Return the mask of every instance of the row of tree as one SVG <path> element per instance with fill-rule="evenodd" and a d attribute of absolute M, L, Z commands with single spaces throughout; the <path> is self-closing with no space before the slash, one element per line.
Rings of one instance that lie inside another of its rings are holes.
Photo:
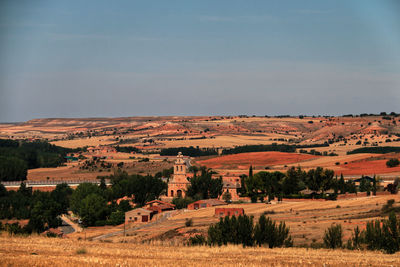
<path fill-rule="evenodd" d="M 250 167 L 249 174 L 248 176 L 244 175 L 241 176 L 241 182 L 242 186 L 239 190 L 242 196 L 250 196 L 254 203 L 258 199 L 262 200 L 266 197 L 272 199 L 275 197 L 304 197 L 299 192 L 305 189 L 313 191 L 312 197 L 324 197 L 325 192 L 328 190 L 333 189 L 336 194 L 341 193 L 342 194 L 346 192 L 354 193 L 357 189 L 353 181 L 349 181 L 345 182 L 342 175 L 339 179 L 335 177 L 333 170 L 325 169 L 318 167 L 307 172 L 298 167 L 291 167 L 286 173 L 278 172 L 270 172 L 262 171 L 253 175 L 252 167 Z M 376 191 L 376 183 L 374 187 Z"/>
<path fill-rule="evenodd" d="M 284 222 L 277 223 L 268 218 L 263 215 L 261 215 L 257 223 L 254 226 L 253 216 L 241 215 L 237 217 L 236 216 L 221 218 L 219 222 L 213 225 L 209 226 L 207 239 L 202 236 L 196 236 L 189 239 L 189 244 L 196 245 L 203 244 L 214 245 L 241 244 L 244 246 L 259 246 L 268 245 L 269 248 L 278 247 L 289 247 L 293 246 L 293 241 L 289 233 L 289 229 Z"/>
<path fill-rule="evenodd" d="M 334 249 L 337 248 L 360 249 L 377 250 L 381 250 L 391 254 L 400 251 L 400 221 L 396 216 L 394 212 L 390 212 L 388 219 L 371 221 L 368 222 L 364 230 L 360 230 L 358 226 L 353 230 L 352 237 L 348 240 L 346 245 L 343 244 L 343 231 L 341 225 L 333 225 L 325 231 L 324 237 L 323 239 L 325 247 Z"/>
<path fill-rule="evenodd" d="M 261 215 L 257 223 L 254 225 L 252 216 L 241 215 L 238 217 L 233 216 L 229 217 L 221 218 L 219 222 L 209 226 L 207 238 L 202 235 L 197 235 L 189 239 L 189 245 L 203 245 L 218 246 L 230 244 L 249 246 L 262 246 L 266 245 L 270 248 L 279 247 L 289 247 L 293 246 L 293 240 L 290 234 L 290 230 L 284 222 L 277 223 L 264 215 Z M 351 237 L 347 240 L 347 244 L 343 244 L 343 230 L 341 224 L 333 224 L 325 231 L 323 238 L 323 246 L 331 249 L 346 248 L 351 250 L 356 249 L 380 250 L 391 254 L 400 251 L 400 221 L 396 216 L 394 212 L 390 212 L 388 219 L 378 220 L 367 222 L 366 228 L 362 231 L 358 226 L 354 228 Z"/>
<path fill-rule="evenodd" d="M 183 147 L 167 148 L 161 149 L 160 154 L 162 156 L 176 156 L 180 151 L 183 155 L 193 157 L 206 156 L 217 155 L 218 153 L 216 149 L 212 148 L 202 148 L 190 146 L 191 147 Z"/>

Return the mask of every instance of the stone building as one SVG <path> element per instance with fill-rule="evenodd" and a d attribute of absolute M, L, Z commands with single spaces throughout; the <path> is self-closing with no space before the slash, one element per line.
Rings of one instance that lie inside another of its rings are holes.
<path fill-rule="evenodd" d="M 187 189 L 187 188 L 190 183 L 187 178 L 187 168 L 186 161 L 183 156 L 181 152 L 179 152 L 176 160 L 174 166 L 174 172 L 172 178 L 169 182 L 168 184 L 167 197 L 185 197 L 185 193 Z"/>

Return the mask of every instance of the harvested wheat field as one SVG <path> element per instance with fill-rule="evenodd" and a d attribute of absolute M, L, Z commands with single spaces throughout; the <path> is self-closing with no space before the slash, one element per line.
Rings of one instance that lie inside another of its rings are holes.
<path fill-rule="evenodd" d="M 250 153 L 243 153 L 223 156 L 204 160 L 200 161 L 196 161 L 201 165 L 204 165 L 210 168 L 219 169 L 235 169 L 235 167 L 241 169 L 248 169 L 250 165 L 257 166 L 271 166 L 279 164 L 283 164 L 298 163 L 309 160 L 314 159 L 319 157 L 315 156 L 306 154 L 289 153 L 281 152 L 252 152 Z"/>
<path fill-rule="evenodd" d="M 240 246 L 210 247 L 163 246 L 156 244 L 152 245 L 124 243 L 112 243 L 81 241 L 74 241 L 65 239 L 38 237 L 9 237 L 4 235 L 0 237 L 0 266 L 96 266 L 100 265 L 109 266 L 231 266 L 350 266 L 400 266 L 400 254 L 388 255 L 379 252 L 361 251 L 329 250 L 322 249 L 318 250 L 299 248 L 277 248 L 273 249 L 263 248 L 244 248 Z"/>

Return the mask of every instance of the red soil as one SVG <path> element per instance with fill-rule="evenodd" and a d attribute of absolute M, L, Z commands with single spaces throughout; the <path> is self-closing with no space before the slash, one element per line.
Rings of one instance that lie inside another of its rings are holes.
<path fill-rule="evenodd" d="M 231 155 L 222 156 L 205 160 L 199 161 L 197 162 L 201 165 L 205 165 L 209 168 L 220 169 L 247 169 L 249 165 L 258 166 L 267 166 L 280 165 L 300 162 L 316 158 L 319 156 L 310 155 L 306 154 L 288 153 L 280 152 L 253 152 L 251 153 L 243 153 Z"/>
<path fill-rule="evenodd" d="M 387 159 L 380 159 L 376 160 L 366 160 L 354 162 L 351 162 L 345 165 L 340 166 L 344 169 L 338 170 L 335 172 L 338 174 L 342 173 L 344 175 L 359 175 L 366 174 L 364 175 L 381 174 L 392 173 L 396 172 L 400 172 L 400 166 L 389 168 L 386 165 Z"/>

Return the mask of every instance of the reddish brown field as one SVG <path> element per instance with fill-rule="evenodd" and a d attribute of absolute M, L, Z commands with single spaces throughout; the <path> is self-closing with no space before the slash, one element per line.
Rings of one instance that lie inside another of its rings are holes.
<path fill-rule="evenodd" d="M 220 169 L 248 169 L 249 165 L 258 166 L 262 166 L 281 165 L 285 164 L 298 163 L 309 160 L 319 158 L 316 156 L 305 154 L 288 153 L 280 152 L 253 152 L 251 153 L 244 153 L 232 155 L 228 155 L 209 159 L 200 161 L 196 161 L 201 165 L 205 165 L 209 168 Z"/>
<path fill-rule="evenodd" d="M 366 160 L 354 162 L 351 162 L 345 165 L 342 165 L 342 169 L 339 171 L 337 171 L 337 173 L 341 173 L 344 175 L 349 175 L 372 174 L 384 174 L 389 173 L 400 172 L 400 166 L 389 168 L 386 165 L 387 160 L 383 159 L 379 159 L 381 160 Z"/>

